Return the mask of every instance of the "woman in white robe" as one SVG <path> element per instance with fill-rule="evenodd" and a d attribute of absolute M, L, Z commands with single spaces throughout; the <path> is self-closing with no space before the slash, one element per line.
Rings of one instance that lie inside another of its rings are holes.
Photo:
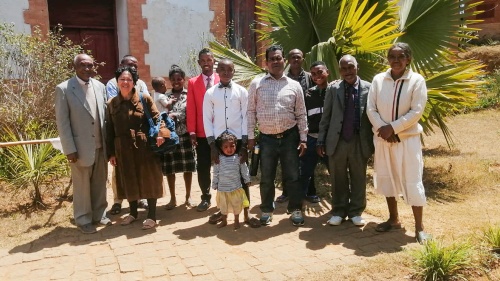
<path fill-rule="evenodd" d="M 422 221 L 423 213 L 423 208 L 426 204 L 425 190 L 422 182 L 423 166 L 423 161 L 420 135 L 423 131 L 422 126 L 418 123 L 424 111 L 427 98 L 427 90 L 424 78 L 419 74 L 412 71 L 409 66 L 412 58 L 412 54 L 409 44 L 398 42 L 388 50 L 388 60 L 390 69 L 375 76 L 368 95 L 367 114 L 373 126 L 375 151 L 374 158 L 374 183 L 377 193 L 385 195 L 389 211 L 389 219 L 376 227 L 377 231 L 384 232 L 394 229 L 401 228 L 396 198 L 402 196 L 405 202 L 412 206 L 415 222 L 415 233 L 417 241 L 422 243 L 431 238 L 424 230 Z"/>

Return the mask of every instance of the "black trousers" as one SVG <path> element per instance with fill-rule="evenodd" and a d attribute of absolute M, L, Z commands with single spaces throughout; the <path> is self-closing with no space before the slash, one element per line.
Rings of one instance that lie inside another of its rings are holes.
<path fill-rule="evenodd" d="M 202 201 L 209 201 L 210 203 L 211 197 L 210 191 L 211 181 L 211 175 L 210 171 L 211 167 L 211 149 L 208 143 L 207 138 L 197 138 L 198 144 L 196 148 L 197 160 L 197 170 L 198 182 L 200 189 L 202 193 L 201 198 Z"/>

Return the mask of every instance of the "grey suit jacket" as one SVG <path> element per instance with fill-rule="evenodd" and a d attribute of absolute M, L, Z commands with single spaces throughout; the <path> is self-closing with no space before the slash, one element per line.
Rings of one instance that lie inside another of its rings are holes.
<path fill-rule="evenodd" d="M 325 96 L 324 108 L 322 117 L 320 122 L 318 140 L 324 142 L 326 149 L 326 154 L 330 156 L 334 153 L 340 137 L 341 137 L 341 133 L 344 114 L 345 86 L 345 82 L 343 81 L 328 86 Z M 360 79 L 359 87 L 360 95 L 360 136 L 362 153 L 365 158 L 369 158 L 374 153 L 373 136 L 372 127 L 366 112 L 367 96 L 371 83 Z"/>
<path fill-rule="evenodd" d="M 78 153 L 78 159 L 75 164 L 81 166 L 90 166 L 94 164 L 95 160 L 95 151 L 96 147 L 94 137 L 94 119 L 92 116 L 90 107 L 86 100 L 85 95 L 76 77 L 74 77 L 56 86 L 55 93 L 55 100 L 56 122 L 64 154 Z M 91 82 L 96 96 L 96 102 L 98 110 L 102 134 L 101 138 L 104 155 L 106 155 L 105 136 L 106 136 L 105 125 L 106 95 L 105 86 L 100 82 L 91 78 Z"/>

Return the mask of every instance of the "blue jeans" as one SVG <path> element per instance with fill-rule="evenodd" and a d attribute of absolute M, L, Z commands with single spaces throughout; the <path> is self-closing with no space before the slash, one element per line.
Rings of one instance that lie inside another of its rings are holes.
<path fill-rule="evenodd" d="M 260 152 L 261 157 L 260 161 L 261 177 L 260 185 L 261 203 L 260 208 L 262 212 L 273 212 L 275 208 L 274 204 L 275 190 L 275 182 L 278 159 L 281 165 L 283 187 L 287 189 L 289 197 L 287 211 L 292 211 L 302 208 L 302 201 L 304 197 L 299 178 L 299 151 L 297 150 L 300 140 L 298 130 L 295 128 L 288 133 L 282 138 L 274 138 L 265 134 L 261 134 L 259 138 Z"/>

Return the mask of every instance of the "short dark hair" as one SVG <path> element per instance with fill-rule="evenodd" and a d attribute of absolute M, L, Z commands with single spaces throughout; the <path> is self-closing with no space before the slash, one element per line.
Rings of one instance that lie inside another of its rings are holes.
<path fill-rule="evenodd" d="M 157 91 L 159 87 L 160 87 L 162 82 L 166 82 L 165 81 L 163 77 L 155 77 L 153 78 L 151 83 L 154 90 Z"/>
<path fill-rule="evenodd" d="M 122 64 L 128 59 L 133 59 L 137 60 L 137 58 L 135 56 L 128 54 L 124 56 L 123 57 L 120 63 Z"/>
<path fill-rule="evenodd" d="M 185 78 L 185 73 L 178 65 L 174 64 L 170 67 L 169 74 L 169 78 L 172 78 L 174 74 L 178 73 L 179 74 L 180 74 L 182 78 Z"/>
<path fill-rule="evenodd" d="M 233 134 L 227 131 L 224 131 L 216 140 L 216 144 L 218 148 L 221 148 L 223 143 L 226 141 L 233 141 L 236 145 L 237 143 L 237 137 Z"/>
<path fill-rule="evenodd" d="M 115 77 L 118 81 L 118 79 L 121 75 L 124 72 L 128 72 L 131 74 L 133 81 L 133 82 L 135 86 L 139 78 L 139 76 L 136 69 L 128 66 L 120 66 L 115 72 Z"/>
<path fill-rule="evenodd" d="M 198 60 L 201 56 L 201 55 L 205 54 L 210 55 L 213 57 L 213 55 L 210 49 L 208 48 L 204 48 L 201 50 L 200 51 L 198 55 Z"/>
<path fill-rule="evenodd" d="M 407 58 L 412 59 L 412 51 L 409 44 L 407 43 L 401 42 L 397 42 L 394 44 L 388 49 L 387 56 L 389 56 L 389 54 L 392 50 L 396 48 L 400 48 L 402 49 L 404 53 Z"/>
<path fill-rule="evenodd" d="M 266 62 L 268 59 L 268 55 L 271 51 L 272 52 L 280 50 L 283 55 L 283 47 L 280 45 L 272 45 L 266 49 Z"/>
<path fill-rule="evenodd" d="M 326 65 L 325 62 L 321 61 L 316 61 L 312 63 L 310 67 L 311 68 L 315 67 L 320 65 L 325 66 L 326 69 Z"/>

